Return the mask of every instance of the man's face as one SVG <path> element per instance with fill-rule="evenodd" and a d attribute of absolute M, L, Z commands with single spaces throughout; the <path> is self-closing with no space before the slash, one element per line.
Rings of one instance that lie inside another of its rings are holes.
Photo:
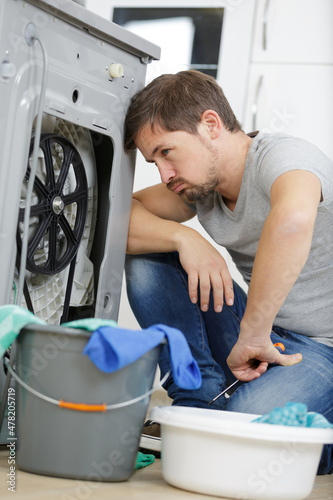
<path fill-rule="evenodd" d="M 162 182 L 166 184 L 168 188 L 177 194 L 179 194 L 188 202 L 196 201 L 205 197 L 217 187 L 220 181 L 217 168 L 216 156 L 209 141 L 209 138 L 205 136 L 204 131 L 199 124 L 198 130 L 198 134 L 195 135 L 182 131 L 171 132 L 158 129 L 152 132 L 150 127 L 145 127 L 138 135 L 136 139 L 136 145 L 143 155 L 147 162 L 155 163 L 159 170 Z"/>

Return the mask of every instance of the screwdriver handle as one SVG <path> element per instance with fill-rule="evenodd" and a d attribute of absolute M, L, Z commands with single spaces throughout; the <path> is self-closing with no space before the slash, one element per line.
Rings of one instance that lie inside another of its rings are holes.
<path fill-rule="evenodd" d="M 279 343 L 275 343 L 274 346 L 275 347 L 278 349 L 281 354 L 285 351 L 285 347 L 283 343 L 277 342 Z"/>
<path fill-rule="evenodd" d="M 208 401 L 208 405 L 210 405 L 212 404 L 230 389 L 240 381 L 238 380 L 237 380 L 225 389 L 209 402 Z M 278 349 L 281 354 L 285 351 L 285 345 L 279 342 L 274 344 L 274 347 Z"/>

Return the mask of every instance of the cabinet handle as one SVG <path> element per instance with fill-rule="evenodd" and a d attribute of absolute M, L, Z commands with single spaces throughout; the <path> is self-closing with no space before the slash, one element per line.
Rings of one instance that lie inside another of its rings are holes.
<path fill-rule="evenodd" d="M 254 100 L 252 104 L 251 110 L 252 118 L 252 131 L 255 131 L 257 128 L 257 124 L 258 104 L 260 95 L 262 87 L 263 81 L 263 76 L 262 74 L 259 78 L 256 89 L 255 94 Z"/>
<path fill-rule="evenodd" d="M 263 50 L 267 50 L 267 37 L 268 19 L 268 15 L 270 0 L 266 0 L 263 16 L 262 23 L 262 40 Z"/>

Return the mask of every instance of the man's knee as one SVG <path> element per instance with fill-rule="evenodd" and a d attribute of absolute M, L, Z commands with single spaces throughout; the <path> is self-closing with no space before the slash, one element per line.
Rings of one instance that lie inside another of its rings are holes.
<path fill-rule="evenodd" d="M 127 291 L 130 294 L 140 295 L 143 294 L 147 294 L 151 288 L 153 284 L 153 278 L 154 274 L 148 258 L 144 255 L 127 255 L 125 263 L 125 271 Z"/>
<path fill-rule="evenodd" d="M 130 293 L 132 292 L 138 295 L 142 294 L 144 295 L 154 293 L 164 287 L 168 279 L 170 279 L 170 270 L 175 266 L 173 254 L 167 254 L 161 253 L 157 254 L 126 255 L 125 270 L 127 289 Z"/>
<path fill-rule="evenodd" d="M 276 407 L 282 407 L 289 401 L 296 401 L 295 397 L 298 392 L 296 385 L 292 391 L 292 389 L 284 391 L 278 381 L 272 379 L 268 374 L 264 374 L 260 378 L 248 383 L 244 383 L 233 393 L 228 402 L 227 410 L 236 412 L 261 415 L 266 414 L 273 410 Z M 294 396 L 290 396 L 292 392 Z"/>

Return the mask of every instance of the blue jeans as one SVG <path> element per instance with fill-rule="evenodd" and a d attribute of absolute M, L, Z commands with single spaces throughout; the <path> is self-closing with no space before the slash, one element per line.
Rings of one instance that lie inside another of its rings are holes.
<path fill-rule="evenodd" d="M 198 304 L 192 304 L 188 295 L 187 274 L 180 264 L 177 253 L 130 256 L 126 258 L 126 271 L 127 293 L 131 307 L 141 327 L 146 328 L 154 324 L 161 323 L 177 328 L 182 331 L 200 368 L 202 376 L 202 386 L 196 390 L 185 390 L 176 386 L 171 375 L 164 386 L 175 405 L 216 409 L 246 413 L 267 414 L 274 408 L 284 406 L 288 401 L 307 403 L 308 410 L 320 413 L 333 423 L 333 348 L 315 341 L 305 336 L 274 326 L 271 335 L 273 343 L 280 342 L 284 344 L 286 354 L 301 352 L 303 356 L 302 362 L 291 367 L 271 366 L 263 376 L 251 382 L 238 384 L 230 397 L 223 396 L 209 407 L 207 403 L 235 380 L 225 361 L 238 338 L 240 322 L 245 309 L 247 297 L 243 289 L 234 283 L 235 300 L 233 306 L 224 305 L 222 313 L 214 312 L 212 297 L 208 312 L 202 312 Z M 333 445 L 325 445 L 318 472 L 322 474 L 333 472 Z M 169 365 L 168 357 L 165 346 L 160 357 L 159 364 L 162 376 L 167 372 Z"/>

